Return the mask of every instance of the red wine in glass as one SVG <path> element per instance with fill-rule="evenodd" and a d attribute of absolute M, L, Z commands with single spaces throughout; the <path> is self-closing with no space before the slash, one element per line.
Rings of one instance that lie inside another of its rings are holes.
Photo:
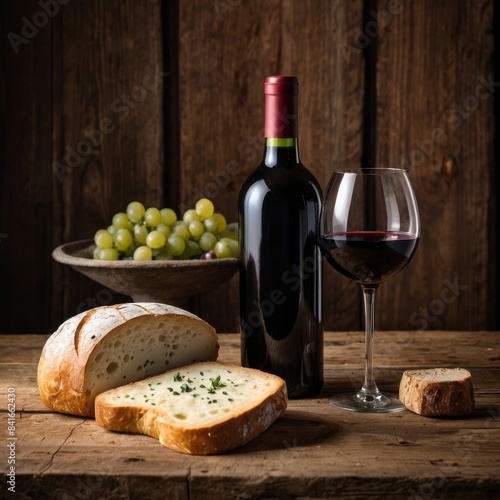
<path fill-rule="evenodd" d="M 378 284 L 388 279 L 405 267 L 416 249 L 419 238 L 414 234 L 396 231 L 392 232 L 384 231 L 348 231 L 323 235 L 324 248 L 328 251 L 327 260 L 335 269 L 346 277 L 360 284 Z"/>
<path fill-rule="evenodd" d="M 417 202 L 408 173 L 404 169 L 385 168 L 334 170 L 328 185 L 321 215 L 321 246 L 328 262 L 341 274 L 359 285 L 363 293 L 365 333 L 365 378 L 362 388 L 353 394 L 335 394 L 330 399 L 330 403 L 337 408 L 358 412 L 397 412 L 405 409 L 395 394 L 383 394 L 376 385 L 373 373 L 373 352 L 375 297 L 378 286 L 400 272 L 409 262 L 416 250 L 420 235 L 420 223 Z"/>

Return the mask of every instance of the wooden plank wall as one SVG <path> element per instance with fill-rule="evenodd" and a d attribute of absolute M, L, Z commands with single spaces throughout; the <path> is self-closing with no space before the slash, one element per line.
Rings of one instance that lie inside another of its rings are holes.
<path fill-rule="evenodd" d="M 494 98 L 497 87 L 493 65 L 493 0 L 412 0 L 186 0 L 168 1 L 75 0 L 57 3 L 57 10 L 44 18 L 40 1 L 10 0 L 0 3 L 2 81 L 1 85 L 0 274 L 9 291 L 2 305 L 2 332 L 47 332 L 83 308 L 126 299 L 51 261 L 50 252 L 59 243 L 89 237 L 134 198 L 151 205 L 169 205 L 181 211 L 203 193 L 211 196 L 219 210 L 235 221 L 240 185 L 262 157 L 263 83 L 266 74 L 295 73 L 300 83 L 300 151 L 303 160 L 325 189 L 332 167 L 350 165 L 405 166 L 412 174 L 421 208 L 423 238 L 411 266 L 381 288 L 377 308 L 377 326 L 382 329 L 498 329 L 498 269 L 495 242 L 496 181 L 494 174 Z M 325 328 L 339 330 L 360 329 L 362 324 L 359 296 L 355 286 L 325 267 Z M 237 276 L 231 282 L 192 302 L 192 308 L 222 332 L 237 329 Z M 25 20 L 41 24 L 14 49 L 12 33 L 22 36 Z M 144 78 L 153 72 L 159 84 L 144 92 Z M 75 166 L 56 175 L 53 162 Z M 74 160 L 69 149 L 83 152 Z"/>

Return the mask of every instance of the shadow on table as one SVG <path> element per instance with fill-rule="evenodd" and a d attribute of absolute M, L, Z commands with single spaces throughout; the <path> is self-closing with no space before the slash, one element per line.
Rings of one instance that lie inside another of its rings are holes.
<path fill-rule="evenodd" d="M 333 437 L 341 427 L 319 417 L 309 414 L 305 415 L 304 412 L 289 410 L 281 417 L 265 432 L 244 447 L 233 453 L 244 453 L 275 450 L 290 449 L 302 447 L 318 446 Z"/>

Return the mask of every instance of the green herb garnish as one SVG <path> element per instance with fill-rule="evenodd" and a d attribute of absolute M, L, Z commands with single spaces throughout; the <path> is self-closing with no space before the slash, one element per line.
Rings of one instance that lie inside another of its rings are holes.
<path fill-rule="evenodd" d="M 210 378 L 211 384 L 211 386 L 207 389 L 209 394 L 214 394 L 216 390 L 216 389 L 221 388 L 226 386 L 225 384 L 221 382 L 221 378 L 220 375 L 215 378 Z"/>

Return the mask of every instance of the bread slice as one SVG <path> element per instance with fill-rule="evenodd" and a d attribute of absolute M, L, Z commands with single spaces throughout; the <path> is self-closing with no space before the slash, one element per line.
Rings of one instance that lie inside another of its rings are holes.
<path fill-rule="evenodd" d="M 197 363 L 103 393 L 95 399 L 96 423 L 110 430 L 141 433 L 157 438 L 164 446 L 183 453 L 198 455 L 219 454 L 244 445 L 267 429 L 287 408 L 287 391 L 285 382 L 279 377 L 254 369 L 216 362 Z"/>
<path fill-rule="evenodd" d="M 101 392 L 197 361 L 216 360 L 218 356 L 218 338 L 214 329 L 195 315 L 181 309 L 163 304 L 149 303 L 126 303 L 117 305 L 99 307 L 74 316 L 62 324 L 57 331 L 50 336 L 43 349 L 38 367 L 38 386 L 42 401 L 50 408 L 59 412 L 87 416 L 94 416 L 94 398 Z"/>
<path fill-rule="evenodd" d="M 420 415 L 434 417 L 455 417 L 467 415 L 472 412 L 475 403 L 472 379 L 470 371 L 460 368 L 435 368 L 431 369 L 412 370 L 404 372 L 400 383 L 399 396 L 402 403 L 410 410 Z"/>

